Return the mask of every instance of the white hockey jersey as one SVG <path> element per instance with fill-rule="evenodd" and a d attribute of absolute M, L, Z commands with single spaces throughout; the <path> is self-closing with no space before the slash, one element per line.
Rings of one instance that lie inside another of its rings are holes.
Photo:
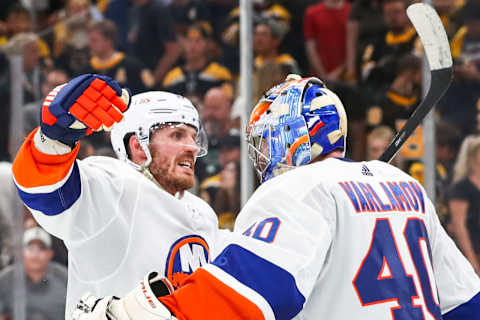
<path fill-rule="evenodd" d="M 217 244 L 222 243 L 219 254 L 212 263 L 199 269 L 188 279 L 187 284 L 170 296 L 160 298 L 171 310 L 187 319 L 346 319 L 369 320 L 439 319 L 469 301 L 476 300 L 476 310 L 466 310 L 471 315 L 444 319 L 480 319 L 480 281 L 470 265 L 441 227 L 434 208 L 420 184 L 401 170 L 380 161 L 353 162 L 337 159 L 327 159 L 283 174 L 263 184 L 254 194 L 237 218 L 234 235 L 222 235 Z"/>
<path fill-rule="evenodd" d="M 59 156 L 42 154 L 34 146 L 32 133 L 21 148 L 13 165 L 14 177 L 20 196 L 41 226 L 64 241 L 69 253 L 68 284 L 66 318 L 70 319 L 72 311 L 82 294 L 89 291 L 99 296 L 113 295 L 122 296 L 129 292 L 146 273 L 155 270 L 161 272 L 176 285 L 195 269 L 209 261 L 212 241 L 218 228 L 217 217 L 209 205 L 199 198 L 187 192 L 179 199 L 166 192 L 128 165 L 116 159 L 104 157 L 90 157 L 82 161 L 75 160 L 78 147 L 68 154 Z"/>

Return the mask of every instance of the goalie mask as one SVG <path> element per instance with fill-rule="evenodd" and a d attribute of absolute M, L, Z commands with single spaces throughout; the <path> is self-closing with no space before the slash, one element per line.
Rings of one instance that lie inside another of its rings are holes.
<path fill-rule="evenodd" d="M 343 106 L 337 95 L 325 87 L 322 81 L 317 78 L 306 78 L 302 79 L 297 75 L 288 76 L 286 81 L 270 89 L 254 108 L 251 114 L 247 135 L 249 156 L 253 163 L 262 183 L 279 174 L 295 167 L 307 164 L 319 156 L 327 154 L 334 150 L 345 150 L 347 130 L 347 117 Z"/>
<path fill-rule="evenodd" d="M 207 136 L 201 124 L 197 110 L 189 100 L 182 96 L 166 92 L 158 91 L 148 92 L 134 95 L 129 109 L 124 114 L 124 119 L 120 122 L 114 125 L 111 134 L 111 142 L 114 150 L 118 158 L 132 165 L 137 169 L 142 171 L 150 165 L 152 159 L 149 149 L 150 138 L 154 130 L 166 126 L 179 127 L 177 126 L 187 125 L 195 128 L 197 132 L 195 144 L 198 149 L 196 157 L 201 157 L 207 154 L 208 146 Z M 127 152 L 128 138 L 131 134 L 135 134 L 147 158 L 144 164 L 138 165 L 130 160 Z"/>

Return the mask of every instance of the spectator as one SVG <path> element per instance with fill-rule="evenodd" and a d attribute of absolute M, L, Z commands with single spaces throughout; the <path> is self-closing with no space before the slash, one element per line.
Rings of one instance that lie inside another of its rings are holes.
<path fill-rule="evenodd" d="M 204 125 L 209 141 L 209 151 L 207 155 L 201 158 L 198 158 L 196 164 L 196 174 L 200 182 L 207 177 L 216 174 L 220 170 L 219 159 L 220 140 L 224 137 L 228 135 L 233 128 L 233 123 L 231 119 L 232 102 L 227 93 L 220 87 L 216 87 L 209 90 L 205 95 L 203 105 L 200 111 L 200 116 Z"/>
<path fill-rule="evenodd" d="M 232 83 L 232 76 L 229 70 L 220 64 L 211 60 L 208 50 L 209 46 L 208 44 L 212 39 L 211 30 L 200 24 L 197 24 L 189 27 L 184 44 L 184 53 L 185 63 L 181 66 L 176 67 L 168 72 L 163 82 L 163 86 L 165 90 L 189 97 L 196 97 L 202 99 L 207 91 L 214 87 L 222 86 L 230 99 L 233 94 Z"/>
<path fill-rule="evenodd" d="M 42 98 L 35 101 L 28 103 L 24 106 L 24 130 L 25 134 L 30 132 L 39 125 L 39 116 L 43 98 Z M 45 80 L 41 85 L 42 97 L 46 96 L 48 93 L 56 87 L 69 81 L 68 74 L 67 76 L 66 72 L 60 69 L 54 69 L 46 73 Z"/>
<path fill-rule="evenodd" d="M 4 48 L 8 52 L 21 52 L 23 55 L 23 69 L 24 73 L 23 78 L 23 103 L 29 103 L 38 99 L 41 95 L 40 84 L 43 77 L 39 63 L 39 58 L 38 37 L 32 33 L 23 33 L 13 36 Z M 0 69 L 3 68 L 3 72 L 0 72 L 0 97 L 4 103 L 1 108 L 0 127 L 0 160 L 10 160 L 9 140 L 10 128 L 10 119 L 11 115 L 10 111 L 11 91 L 10 93 L 11 78 L 10 67 L 6 55 L 0 54 Z"/>
<path fill-rule="evenodd" d="M 384 85 L 378 89 L 376 94 L 369 102 L 375 104 L 367 110 L 368 116 L 369 126 L 373 127 L 380 124 L 388 126 L 397 131 L 402 125 L 404 120 L 408 119 L 413 111 L 416 107 L 421 97 L 422 77 L 422 62 L 420 58 L 410 54 L 403 56 L 397 63 L 397 68 L 393 82 Z"/>
<path fill-rule="evenodd" d="M 143 92 L 152 87 L 155 81 L 149 69 L 147 68 L 137 59 L 115 49 L 115 43 L 117 35 L 116 27 L 114 23 L 108 20 L 94 21 L 87 27 L 90 53 L 90 62 L 89 67 L 86 73 L 93 73 L 106 75 L 114 79 L 123 87 L 127 87 L 135 94 Z"/>
<path fill-rule="evenodd" d="M 218 161 L 209 163 L 210 167 L 207 168 L 207 177 L 201 180 L 200 187 L 200 196 L 214 208 L 216 195 L 221 185 L 221 176 L 220 172 L 226 167 L 227 163 L 234 161 L 240 161 L 240 136 L 234 133 L 230 133 L 222 138 L 218 141 L 218 150 L 216 160 Z"/>
<path fill-rule="evenodd" d="M 23 56 L 23 70 L 24 74 L 23 81 L 23 85 L 24 93 L 23 102 L 28 103 L 36 100 L 40 98 L 42 93 L 41 92 L 40 85 L 43 76 L 39 61 L 40 63 L 40 49 L 38 43 L 38 36 L 35 34 L 30 32 L 28 33 L 20 33 L 11 38 L 7 46 L 9 48 L 18 48 Z M 9 82 L 10 78 L 9 70 L 5 75 Z"/>
<path fill-rule="evenodd" d="M 51 239 L 48 233 L 38 227 L 25 230 L 23 239 L 24 249 L 24 260 L 26 277 L 26 313 L 28 316 L 33 315 L 44 316 L 40 319 L 63 319 L 65 312 L 65 300 L 67 281 L 67 271 L 65 267 L 51 261 L 53 254 L 51 247 Z M 13 299 L 12 295 L 14 267 L 10 265 L 0 273 L 0 311 L 0 315 L 7 317 L 12 315 Z"/>
<path fill-rule="evenodd" d="M 437 209 L 437 213 L 442 224 L 446 229 L 449 217 L 448 202 L 448 189 L 451 184 L 453 176 L 453 167 L 461 143 L 460 132 L 456 127 L 445 121 L 437 120 L 435 126 L 435 140 L 436 146 L 435 151 L 437 167 L 435 180 L 436 186 L 436 190 L 435 205 Z"/>
<path fill-rule="evenodd" d="M 311 74 L 325 80 L 340 80 L 345 69 L 346 47 L 346 37 L 347 19 L 352 5 L 344 0 L 325 0 L 306 9 L 304 20 L 304 30 L 305 46 L 310 66 L 310 70 Z"/>
<path fill-rule="evenodd" d="M 66 71 L 70 77 L 75 77 L 88 67 L 89 61 L 89 57 L 88 40 L 86 27 L 89 22 L 93 20 L 100 20 L 101 16 L 96 7 L 90 5 L 90 0 L 68 0 L 64 11 L 62 11 L 61 20 L 54 26 L 54 42 L 53 49 L 56 66 Z"/>
<path fill-rule="evenodd" d="M 190 0 L 173 0 L 170 5 L 170 7 L 175 25 L 175 29 L 177 34 L 185 34 L 189 26 L 196 23 L 208 24 L 210 28 L 212 28 L 211 24 L 212 18 L 209 5 L 206 1 Z"/>
<path fill-rule="evenodd" d="M 422 66 L 420 57 L 408 54 L 401 58 L 397 65 L 397 74 L 390 86 L 385 90 L 379 90 L 378 106 L 373 107 L 368 110 L 370 121 L 375 117 L 371 114 L 377 109 L 378 115 L 377 117 L 381 124 L 389 126 L 397 132 L 402 128 L 407 120 L 416 108 L 421 99 L 422 73 Z M 397 165 L 416 179 L 423 181 L 423 164 L 421 164 L 424 151 L 423 132 L 423 127 L 419 125 L 414 132 L 401 148 Z M 370 123 L 370 125 L 375 125 L 375 123 Z"/>
<path fill-rule="evenodd" d="M 355 83 L 360 72 L 359 63 L 361 59 L 361 54 L 364 50 L 366 45 L 374 41 L 378 36 L 378 34 L 384 34 L 386 31 L 386 27 L 383 20 L 382 9 L 382 4 L 383 0 L 354 0 L 352 6 L 347 25 L 346 64 L 346 71 L 345 76 L 347 81 L 351 83 Z"/>
<path fill-rule="evenodd" d="M 103 14 L 105 18 L 110 20 L 114 22 L 118 31 L 117 44 L 117 48 L 125 53 L 128 49 L 128 41 L 127 41 L 129 29 L 129 24 L 131 8 L 131 0 L 116 0 L 112 1 L 108 1 L 99 1 L 97 4 L 101 13 Z"/>
<path fill-rule="evenodd" d="M 50 247 L 53 252 L 52 262 L 55 262 L 61 265 L 66 266 L 68 265 L 68 252 L 63 240 L 60 239 L 52 235 L 49 235 L 52 241 Z M 23 224 L 24 230 L 31 229 L 29 228 L 39 227 L 38 223 L 34 218 L 30 211 L 23 205 Z"/>
<path fill-rule="evenodd" d="M 7 13 L 9 8 L 17 2 L 17 0 L 4 0 L 0 2 L 0 20 L 1 20 L 5 21 L 7 17 Z"/>
<path fill-rule="evenodd" d="M 154 74 L 155 79 L 158 84 L 162 84 L 162 79 L 175 63 L 181 54 L 181 47 L 177 40 L 171 13 L 168 7 L 158 0 L 132 0 L 135 6 L 132 24 L 128 37 L 133 56 L 137 58 L 149 68 Z"/>
<path fill-rule="evenodd" d="M 207 91 L 205 95 L 202 109 L 200 111 L 200 115 L 204 124 L 208 137 L 213 141 L 217 140 L 222 137 L 228 134 L 231 128 L 231 120 L 230 116 L 231 114 L 232 102 L 230 96 L 220 87 L 214 87 Z"/>
<path fill-rule="evenodd" d="M 452 0 L 434 0 L 433 5 L 441 19 L 448 38 L 451 39 L 456 33 L 461 26 L 460 16 L 462 12 L 466 2 L 462 1 Z"/>
<path fill-rule="evenodd" d="M 369 133 L 367 137 L 366 156 L 366 160 L 378 160 L 383 153 L 387 148 L 392 141 L 394 136 L 394 131 L 390 127 L 386 126 L 378 126 Z"/>
<path fill-rule="evenodd" d="M 34 27 L 32 19 L 29 12 L 26 8 L 21 5 L 17 3 L 9 7 L 8 12 L 4 35 L 0 37 L 0 46 L 6 44 L 10 38 L 18 34 L 22 33 L 26 33 L 34 31 Z M 50 57 L 50 49 L 46 42 L 38 37 L 37 44 L 39 48 L 42 63 L 47 67 L 52 67 L 52 61 Z"/>
<path fill-rule="evenodd" d="M 4 102 L 0 107 L 0 113 L 3 115 L 0 118 L 0 161 L 10 161 L 9 147 L 9 143 L 10 111 L 10 88 L 9 84 L 11 80 L 10 79 L 9 67 L 10 65 L 6 54 L 0 51 L 0 100 Z"/>
<path fill-rule="evenodd" d="M 454 170 L 453 184 L 448 195 L 448 202 L 450 213 L 450 230 L 460 249 L 472 265 L 477 273 L 480 273 L 480 263 L 479 259 L 480 247 L 480 144 L 480 137 L 469 136 L 462 143 L 459 154 L 455 163 Z"/>
<path fill-rule="evenodd" d="M 14 197 L 14 189 L 12 177 L 11 166 L 10 162 L 0 162 L 0 181 L 3 181 L 0 185 L 0 270 L 13 261 L 13 245 L 12 241 L 13 237 L 13 231 L 12 229 L 15 217 L 14 214 L 13 201 Z"/>
<path fill-rule="evenodd" d="M 283 40 L 280 51 L 285 51 L 292 55 L 292 56 L 298 63 L 299 70 L 307 70 L 309 69 L 307 57 L 305 51 L 305 46 L 303 32 L 304 15 L 307 7 L 318 2 L 318 0 L 298 0 L 294 1 L 284 0 L 277 0 L 275 4 L 283 6 L 286 8 L 284 15 L 280 14 L 280 18 L 274 19 L 288 22 L 288 31 Z M 291 17 L 288 19 L 285 17 Z"/>
<path fill-rule="evenodd" d="M 280 64 L 285 69 L 287 73 L 299 73 L 297 63 L 291 55 L 287 53 L 279 54 L 279 47 L 285 35 L 284 32 L 284 28 L 276 21 L 271 18 L 269 19 L 263 19 L 256 25 L 253 40 L 253 47 L 256 55 L 255 60 L 255 69 L 259 69 L 266 63 L 273 63 Z"/>
<path fill-rule="evenodd" d="M 411 24 L 406 13 L 407 3 L 405 0 L 384 0 L 383 5 L 383 18 L 387 26 L 387 30 L 384 34 L 379 34 L 377 38 L 367 45 L 362 56 L 362 77 L 363 85 L 369 95 L 373 94 L 379 90 L 385 85 L 389 85 L 395 77 L 398 68 L 396 63 L 405 54 L 412 54 L 420 55 L 421 43 L 414 28 Z"/>
<path fill-rule="evenodd" d="M 451 41 L 452 55 L 454 59 L 454 81 L 445 95 L 439 104 L 438 109 L 440 116 L 445 120 L 454 124 L 461 132 L 462 138 L 475 132 L 478 125 L 477 119 L 478 103 L 480 96 L 480 4 L 472 0 L 466 4 L 464 12 L 464 17 L 465 25 L 459 29 L 453 40 Z"/>
<path fill-rule="evenodd" d="M 32 21 L 28 10 L 18 3 L 16 3 L 9 7 L 7 11 L 8 12 L 6 21 L 7 23 L 7 30 L 5 38 L 0 41 L 4 42 L 1 44 L 7 43 L 8 39 L 16 34 L 27 32 L 32 32 Z"/>
<path fill-rule="evenodd" d="M 240 23 L 240 7 L 236 7 L 230 11 L 225 20 L 223 30 L 221 36 L 225 63 L 232 72 L 237 75 L 239 71 L 240 51 L 239 43 Z M 287 33 L 290 28 L 290 22 L 291 16 L 289 11 L 283 6 L 277 3 L 278 1 L 261 0 L 259 1 L 254 1 L 253 8 L 253 22 L 263 19 L 273 19 L 279 23 L 283 29 L 282 33 Z"/>
<path fill-rule="evenodd" d="M 219 228 L 233 230 L 236 217 L 240 210 L 240 161 L 228 161 L 220 173 L 220 179 L 218 191 L 216 193 L 213 203 L 213 207 L 218 216 L 219 224 Z"/>

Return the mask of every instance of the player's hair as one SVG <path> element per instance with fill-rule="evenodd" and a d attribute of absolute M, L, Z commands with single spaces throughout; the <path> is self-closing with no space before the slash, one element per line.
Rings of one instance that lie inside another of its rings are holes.
<path fill-rule="evenodd" d="M 97 21 L 93 21 L 88 25 L 87 29 L 90 33 L 92 31 L 96 31 L 100 32 L 105 39 L 110 40 L 114 43 L 116 42 L 117 36 L 117 29 L 115 24 L 111 21 L 107 19 L 103 19 L 105 20 Z"/>
<path fill-rule="evenodd" d="M 369 133 L 367 137 L 367 141 L 371 141 L 373 139 L 381 139 L 389 141 L 393 140 L 394 134 L 394 132 L 390 127 L 383 125 L 375 128 Z"/>
<path fill-rule="evenodd" d="M 454 169 L 453 182 L 457 182 L 467 178 L 470 173 L 471 173 L 473 160 L 480 150 L 480 136 L 467 136 L 462 143 L 458 156 L 455 162 Z"/>
<path fill-rule="evenodd" d="M 132 155 L 131 151 L 130 144 L 129 145 L 130 137 L 136 134 L 133 132 L 129 132 L 131 133 L 128 133 L 124 136 L 123 141 L 126 151 L 128 157 L 130 160 Z"/>

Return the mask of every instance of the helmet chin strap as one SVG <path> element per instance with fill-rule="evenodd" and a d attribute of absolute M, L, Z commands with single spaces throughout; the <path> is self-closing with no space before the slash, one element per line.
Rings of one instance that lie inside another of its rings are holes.
<path fill-rule="evenodd" d="M 140 127 L 135 133 L 135 134 L 140 145 L 145 154 L 146 158 L 145 162 L 142 164 L 138 164 L 134 162 L 130 159 L 126 157 L 122 159 L 120 159 L 125 161 L 129 164 L 133 166 L 136 170 L 141 172 L 151 180 L 156 182 L 153 176 L 150 172 L 149 169 L 149 165 L 151 164 L 152 158 L 148 147 L 149 141 L 149 139 L 147 135 L 143 134 L 143 131 Z"/>
<path fill-rule="evenodd" d="M 135 134 L 141 147 L 145 154 L 146 158 L 145 162 L 141 165 L 136 165 L 138 170 L 142 172 L 149 167 L 150 163 L 151 163 L 152 159 L 148 146 L 149 146 L 149 135 L 147 131 L 146 133 L 144 127 L 140 127 L 136 130 Z"/>

